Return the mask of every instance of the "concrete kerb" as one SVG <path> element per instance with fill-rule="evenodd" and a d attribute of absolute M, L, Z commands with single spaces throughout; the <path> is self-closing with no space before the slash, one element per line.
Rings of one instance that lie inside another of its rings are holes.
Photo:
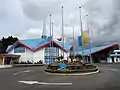
<path fill-rule="evenodd" d="M 115 63 L 93 63 L 96 65 L 107 65 L 116 64 L 120 64 L 120 62 L 115 62 L 117 63 L 113 62 Z"/>
<path fill-rule="evenodd" d="M 44 64 L 16 64 L 11 66 L 16 67 L 29 67 L 40 66 L 44 66 Z"/>
<path fill-rule="evenodd" d="M 11 68 L 13 66 L 11 65 L 0 65 L 0 68 Z"/>
<path fill-rule="evenodd" d="M 57 73 L 51 73 L 44 71 L 46 74 L 53 75 L 57 75 L 61 76 L 59 75 L 64 76 L 82 76 L 87 75 L 96 74 L 100 72 L 99 68 L 98 70 L 94 72 L 82 73 L 77 73 L 69 74 Z"/>

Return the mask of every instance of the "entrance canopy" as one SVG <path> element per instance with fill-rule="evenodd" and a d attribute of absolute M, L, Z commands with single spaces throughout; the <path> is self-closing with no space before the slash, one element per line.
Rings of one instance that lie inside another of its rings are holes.
<path fill-rule="evenodd" d="M 19 59 L 20 55 L 10 54 L 0 54 L 0 65 L 8 65 L 12 64 L 12 63 L 17 61 Z"/>
<path fill-rule="evenodd" d="M 0 54 L 0 57 L 8 57 L 19 58 L 20 56 L 21 55 L 9 54 Z"/>
<path fill-rule="evenodd" d="M 86 50 L 76 52 L 77 55 L 83 55 L 87 57 L 89 57 L 89 59 L 90 62 L 90 58 L 89 55 L 90 57 L 90 53 L 91 53 L 92 59 L 92 61 L 96 63 L 101 62 L 107 62 L 107 57 L 109 57 L 112 51 L 113 52 L 115 50 L 119 49 L 119 45 L 117 44 L 108 44 L 110 45 L 106 45 L 98 47 L 94 47 L 90 49 L 84 49 Z"/>

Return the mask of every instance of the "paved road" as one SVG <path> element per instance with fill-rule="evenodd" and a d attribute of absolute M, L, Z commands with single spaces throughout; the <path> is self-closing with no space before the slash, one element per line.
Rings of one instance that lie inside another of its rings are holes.
<path fill-rule="evenodd" d="M 28 67 L 16 68 L 0 69 L 0 90 L 120 90 L 120 64 L 113 64 L 105 65 L 107 64 L 101 65 L 99 64 L 98 66 L 101 71 L 100 73 L 91 75 L 83 76 L 61 76 L 49 75 L 43 72 L 43 67 Z M 34 81 L 43 82 L 46 84 L 27 84 L 21 83 L 18 81 Z M 70 85 L 48 85 L 51 83 L 73 83 Z"/>

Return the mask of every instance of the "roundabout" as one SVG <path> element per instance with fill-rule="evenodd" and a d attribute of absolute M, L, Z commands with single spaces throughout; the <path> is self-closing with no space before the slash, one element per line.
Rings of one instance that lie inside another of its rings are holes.
<path fill-rule="evenodd" d="M 92 64 L 87 64 L 80 61 L 76 61 L 71 63 L 65 62 L 57 63 L 59 62 L 53 63 L 45 67 L 44 70 L 47 74 L 58 75 L 86 75 L 98 73 L 99 71 L 98 67 Z"/>

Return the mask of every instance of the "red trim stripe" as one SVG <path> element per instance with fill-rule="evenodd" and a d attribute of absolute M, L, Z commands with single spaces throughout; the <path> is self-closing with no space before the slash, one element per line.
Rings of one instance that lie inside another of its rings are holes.
<path fill-rule="evenodd" d="M 60 48 L 66 52 L 69 52 L 67 50 L 62 47 L 62 46 L 57 43 L 58 42 L 53 41 L 55 45 L 56 45 Z"/>
<path fill-rule="evenodd" d="M 10 51 L 17 42 L 18 44 L 18 39 L 7 51 L 7 52 L 11 52 Z"/>
<path fill-rule="evenodd" d="M 97 51 L 90 54 L 93 54 L 94 54 L 103 50 L 107 49 L 111 47 L 118 46 L 118 44 L 114 44 L 110 46 Z M 86 56 L 89 55 L 89 54 L 86 54 Z"/>
<path fill-rule="evenodd" d="M 13 45 L 8 51 L 12 48 L 13 48 L 13 46 L 17 43 L 25 47 L 33 52 L 34 52 L 50 44 L 50 42 L 45 43 L 47 44 L 42 44 L 44 45 L 37 47 L 39 48 L 33 49 L 19 41 L 16 41 Z M 58 42 L 53 41 L 55 45 L 56 45 L 60 48 L 66 52 L 68 52 L 68 50 L 64 49 L 62 46 L 57 43 Z"/>
<path fill-rule="evenodd" d="M 33 49 L 24 44 L 17 40 L 10 48 L 10 49 L 6 51 L 9 52 L 9 50 L 13 48 L 16 43 L 21 45 L 32 51 L 33 51 Z"/>
<path fill-rule="evenodd" d="M 35 51 L 33 49 L 26 45 L 18 41 L 18 44 L 20 44 L 28 49 L 32 51 Z"/>
<path fill-rule="evenodd" d="M 50 44 L 50 42 L 47 43 L 35 49 L 34 52 Z M 66 52 L 69 52 L 66 50 L 57 43 L 54 41 L 53 42 L 53 43 Z"/>
<path fill-rule="evenodd" d="M 49 42 L 45 44 L 44 44 L 41 46 L 40 46 L 34 50 L 33 49 L 34 52 L 50 44 L 50 42 Z"/>

